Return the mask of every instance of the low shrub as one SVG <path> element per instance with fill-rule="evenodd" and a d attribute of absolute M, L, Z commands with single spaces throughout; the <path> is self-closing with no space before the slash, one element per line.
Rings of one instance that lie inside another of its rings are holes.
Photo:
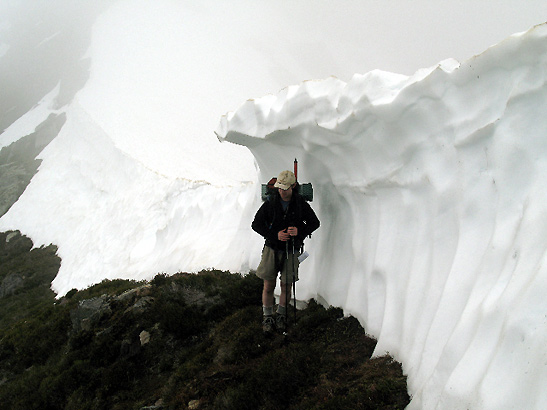
<path fill-rule="evenodd" d="M 403 409 L 409 400 L 400 365 L 388 357 L 370 359 L 375 345 L 354 317 L 344 317 L 341 309 L 323 307 L 312 300 L 305 309 L 297 313 L 297 324 L 292 323 L 291 309 L 289 336 L 277 335 L 266 339 L 261 330 L 261 302 L 262 282 L 254 275 L 242 275 L 216 271 L 205 271 L 198 274 L 157 275 L 150 283 L 122 280 L 104 281 L 83 291 L 74 290 L 58 301 L 42 292 L 43 283 L 8 298 L 26 306 L 23 313 L 10 312 L 0 329 L 0 404 L 9 409 L 63 409 L 67 410 L 140 409 L 162 400 L 164 408 L 186 408 L 190 400 L 198 400 L 202 409 L 241 409 L 268 410 L 282 407 L 289 409 Z M 83 315 L 82 306 L 99 310 Z M 51 257 L 51 251 L 41 255 Z"/>

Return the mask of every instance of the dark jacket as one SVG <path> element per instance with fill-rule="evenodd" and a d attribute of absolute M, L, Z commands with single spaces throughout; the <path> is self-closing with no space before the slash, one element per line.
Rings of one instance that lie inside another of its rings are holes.
<path fill-rule="evenodd" d="M 295 252 L 300 251 L 303 246 L 304 239 L 319 227 L 320 223 L 316 215 L 310 205 L 296 192 L 294 192 L 291 199 L 287 212 L 283 211 L 279 194 L 275 193 L 270 199 L 264 202 L 257 212 L 251 226 L 253 230 L 265 238 L 265 245 L 275 250 L 285 251 L 288 243 L 278 240 L 278 232 L 292 226 L 298 227 L 298 235 L 294 239 L 294 246 Z M 292 252 L 292 243 L 289 246 L 289 252 Z"/>

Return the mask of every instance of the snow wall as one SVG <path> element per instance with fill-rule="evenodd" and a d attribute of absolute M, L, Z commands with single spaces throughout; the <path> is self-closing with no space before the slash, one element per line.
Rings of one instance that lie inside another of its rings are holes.
<path fill-rule="evenodd" d="M 279 172 L 280 159 L 299 158 L 300 181 L 313 183 L 315 194 L 313 205 L 322 223 L 309 248 L 313 256 L 296 295 L 321 298 L 359 318 L 367 331 L 378 338 L 377 355 L 389 352 L 403 362 L 413 400 L 408 409 L 547 409 L 547 239 L 547 86 L 547 25 L 541 25 L 526 33 L 513 36 L 461 65 L 449 60 L 409 78 L 378 71 L 355 76 L 348 84 L 333 78 L 290 86 L 277 95 L 246 102 L 240 109 L 223 117 L 217 131 L 218 138 L 247 146 L 255 156 L 264 182 Z"/>

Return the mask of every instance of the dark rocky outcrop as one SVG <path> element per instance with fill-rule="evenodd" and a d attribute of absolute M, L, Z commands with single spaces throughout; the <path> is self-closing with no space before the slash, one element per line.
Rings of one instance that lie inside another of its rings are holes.
<path fill-rule="evenodd" d="M 0 284 L 0 298 L 7 296 L 13 295 L 18 289 L 22 288 L 24 283 L 24 279 L 21 275 L 15 274 L 9 274 L 4 278 Z"/>
<path fill-rule="evenodd" d="M 67 119 L 65 113 L 58 115 L 52 114 L 41 124 L 36 128 L 35 132 L 24 137 L 1 149 L 0 154 L 0 217 L 6 213 L 9 209 L 19 198 L 26 188 L 37 171 L 41 161 L 36 158 L 42 151 L 58 134 Z"/>
<path fill-rule="evenodd" d="M 87 331 L 91 330 L 104 316 L 109 316 L 112 312 L 110 307 L 109 298 L 106 294 L 102 296 L 81 301 L 80 302 L 77 308 L 71 311 L 71 317 L 72 327 L 74 332 Z"/>

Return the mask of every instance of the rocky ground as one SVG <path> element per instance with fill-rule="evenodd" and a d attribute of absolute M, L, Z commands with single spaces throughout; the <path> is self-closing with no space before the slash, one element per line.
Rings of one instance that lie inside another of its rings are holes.
<path fill-rule="evenodd" d="M 239 275 L 211 270 L 197 274 L 157 275 L 151 282 L 106 281 L 86 290 L 70 292 L 57 301 L 48 286 L 59 263 L 54 247 L 29 250 L 30 241 L 17 233 L 0 233 L 0 280 L 2 284 L 0 301 L 0 402 L 5 409 L 32 409 L 254 409 L 403 409 L 409 402 L 405 378 L 398 363 L 387 356 L 370 358 L 376 343 L 353 317 L 345 317 L 341 309 L 324 307 L 311 300 L 304 309 L 298 311 L 296 324 L 292 318 L 287 336 L 278 334 L 267 338 L 261 331 L 260 282 L 254 275 Z"/>

